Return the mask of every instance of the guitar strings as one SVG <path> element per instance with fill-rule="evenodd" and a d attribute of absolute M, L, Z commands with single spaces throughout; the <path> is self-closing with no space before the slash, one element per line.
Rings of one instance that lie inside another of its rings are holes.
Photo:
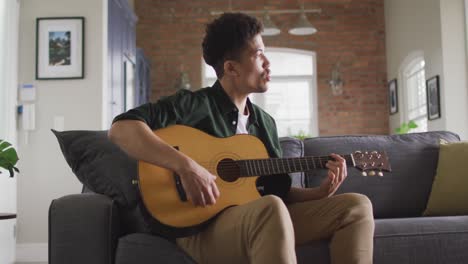
<path fill-rule="evenodd" d="M 304 164 L 304 160 L 306 162 L 305 167 L 309 167 L 308 162 L 312 159 L 312 164 L 314 168 L 319 166 L 316 166 L 315 161 L 319 161 L 320 167 L 324 167 L 322 163 L 331 160 L 327 157 L 300 157 L 302 158 L 296 157 L 298 158 L 282 158 L 260 159 L 238 160 L 233 164 L 222 165 L 226 168 L 238 168 L 238 165 L 247 167 L 270 168 L 276 169 L 280 166 L 285 168 L 287 164 L 288 167 L 294 166 L 292 167 L 300 166 L 301 168 Z M 211 162 L 197 162 L 201 165 L 207 165 L 205 166 L 211 165 Z M 244 164 L 248 162 L 251 164 Z M 345 158 L 348 158 L 346 154 Z M 348 161 L 348 159 L 345 160 Z"/>

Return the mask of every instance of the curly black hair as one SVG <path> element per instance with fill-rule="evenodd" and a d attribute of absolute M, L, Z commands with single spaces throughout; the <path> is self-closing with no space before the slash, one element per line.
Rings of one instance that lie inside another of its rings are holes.
<path fill-rule="evenodd" d="M 206 63 L 215 69 L 217 77 L 220 78 L 224 75 L 224 62 L 227 60 L 234 60 L 239 59 L 242 50 L 247 45 L 248 41 L 252 40 L 255 36 L 263 31 L 263 25 L 257 18 L 241 13 L 224 13 L 206 26 L 206 34 L 202 42 L 203 56 Z"/>

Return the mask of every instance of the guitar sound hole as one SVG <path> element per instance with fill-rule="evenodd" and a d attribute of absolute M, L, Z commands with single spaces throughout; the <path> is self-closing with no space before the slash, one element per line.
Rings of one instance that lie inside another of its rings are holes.
<path fill-rule="evenodd" d="M 217 167 L 217 172 L 219 176 L 220 177 L 225 181 L 229 182 L 233 182 L 237 180 L 239 178 L 240 174 L 240 168 L 236 162 L 234 160 L 230 159 L 224 159 L 219 162 L 219 163 Z"/>

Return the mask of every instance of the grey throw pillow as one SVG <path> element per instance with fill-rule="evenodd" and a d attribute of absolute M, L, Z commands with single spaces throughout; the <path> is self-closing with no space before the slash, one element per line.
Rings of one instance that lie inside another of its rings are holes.
<path fill-rule="evenodd" d="M 107 131 L 66 131 L 60 132 L 52 130 L 58 140 L 61 149 L 65 159 L 78 179 L 88 188 L 97 193 L 103 194 L 108 196 L 115 200 L 119 205 L 128 208 L 132 208 L 136 205 L 139 198 L 138 186 L 132 184 L 132 180 L 138 178 L 137 161 L 131 158 L 116 145 L 111 142 L 107 136 Z"/>

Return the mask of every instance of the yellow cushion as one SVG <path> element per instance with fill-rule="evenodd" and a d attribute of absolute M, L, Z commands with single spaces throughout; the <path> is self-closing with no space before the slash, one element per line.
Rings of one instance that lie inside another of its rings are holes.
<path fill-rule="evenodd" d="M 441 142 L 440 147 L 439 157 L 437 170 L 428 203 L 424 215 L 429 216 L 452 215 L 468 215 L 468 142 L 455 142 L 453 143 Z"/>

